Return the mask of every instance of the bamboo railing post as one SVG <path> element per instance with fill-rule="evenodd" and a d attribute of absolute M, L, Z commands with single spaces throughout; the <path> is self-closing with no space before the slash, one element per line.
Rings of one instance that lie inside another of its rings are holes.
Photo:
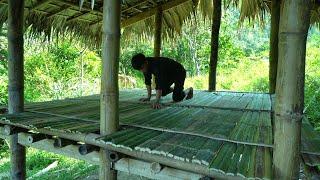
<path fill-rule="evenodd" d="M 100 131 L 101 135 L 105 135 L 110 134 L 118 130 L 119 122 L 119 100 L 118 77 L 119 62 L 120 40 L 120 25 L 121 1 L 117 0 L 104 0 L 103 7 L 102 49 L 102 64 L 103 64 L 101 81 L 101 94 L 100 101 L 101 105 L 100 116 Z M 111 169 L 111 163 L 107 157 L 107 153 L 105 149 L 101 149 L 101 159 L 100 172 L 99 176 L 100 180 L 105 179 L 111 180 L 112 179 L 116 179 L 117 175 L 115 171 Z"/>
<path fill-rule="evenodd" d="M 214 5 L 212 21 L 211 42 L 211 50 L 209 72 L 209 81 L 208 90 L 211 91 L 215 91 L 216 89 L 216 79 L 218 58 L 219 42 L 219 33 L 221 21 L 221 7 L 222 5 L 221 0 L 213 0 L 213 7 Z"/>
<path fill-rule="evenodd" d="M 275 115 L 274 151 L 273 156 L 273 167 L 274 179 L 295 179 L 299 177 L 301 129 L 302 116 L 304 103 L 304 88 L 305 66 L 306 44 L 308 30 L 310 23 L 310 0 L 283 0 L 281 3 L 280 22 L 279 37 L 279 58 L 277 79 L 276 92 Z"/>
<path fill-rule="evenodd" d="M 280 11 L 280 6 L 281 0 L 272 0 L 271 11 L 271 26 L 270 43 L 269 60 L 270 58 L 269 73 L 269 93 L 273 94 L 275 93 L 276 85 L 277 74 L 278 56 L 278 44 L 279 40 L 278 37 L 279 31 Z"/>
<path fill-rule="evenodd" d="M 9 78 L 8 93 L 9 97 L 8 100 L 8 104 L 9 114 L 13 114 L 23 112 L 24 106 L 24 68 L 23 64 L 24 58 L 24 41 L 23 37 L 24 25 L 24 0 L 8 0 L 8 74 Z M 10 147 L 11 169 L 11 179 L 15 180 L 18 179 L 26 179 L 26 151 L 24 146 L 18 144 L 18 135 L 17 133 L 10 136 Z"/>
<path fill-rule="evenodd" d="M 161 45 L 162 41 L 161 43 L 162 38 L 161 40 L 162 32 L 162 25 L 163 13 L 161 8 L 160 6 L 157 10 L 156 14 L 155 15 L 155 28 L 154 45 L 154 56 L 156 57 L 160 57 L 161 53 Z"/>

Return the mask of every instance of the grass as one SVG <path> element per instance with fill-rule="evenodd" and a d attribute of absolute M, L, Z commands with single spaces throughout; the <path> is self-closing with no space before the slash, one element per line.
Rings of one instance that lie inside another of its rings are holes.
<path fill-rule="evenodd" d="M 33 180 L 40 180 L 53 179 L 57 180 L 76 179 L 84 179 L 88 176 L 93 174 L 97 174 L 98 170 L 98 166 L 87 163 L 81 160 L 78 160 L 59 155 L 39 150 L 32 148 L 27 148 L 27 162 L 26 166 L 27 172 L 27 177 Z M 2 144 L 0 155 L 1 158 L 0 163 L 0 179 L 10 179 L 10 167 L 9 148 L 7 144 Z M 56 160 L 59 164 L 54 168 L 51 169 L 47 172 L 41 176 L 33 177 L 35 174 L 47 167 L 51 164 L 55 162 Z"/>

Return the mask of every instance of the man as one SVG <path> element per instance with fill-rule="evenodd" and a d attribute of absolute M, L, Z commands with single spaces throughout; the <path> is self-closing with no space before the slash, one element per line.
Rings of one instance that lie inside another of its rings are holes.
<path fill-rule="evenodd" d="M 174 102 L 178 102 L 183 100 L 185 98 L 190 100 L 193 96 L 193 89 L 192 87 L 184 91 L 184 83 L 186 76 L 186 72 L 183 66 L 179 63 L 171 59 L 163 57 L 147 57 L 140 53 L 133 56 L 131 62 L 133 68 L 140 71 L 144 74 L 146 87 L 148 94 L 147 98 L 140 99 L 140 101 L 150 101 L 151 97 L 151 85 L 152 73 L 155 77 L 156 89 L 156 100 L 153 104 L 152 107 L 156 109 L 161 109 L 160 102 L 161 96 L 165 96 L 173 91 L 172 97 Z M 174 88 L 172 90 L 171 85 L 174 84 Z"/>

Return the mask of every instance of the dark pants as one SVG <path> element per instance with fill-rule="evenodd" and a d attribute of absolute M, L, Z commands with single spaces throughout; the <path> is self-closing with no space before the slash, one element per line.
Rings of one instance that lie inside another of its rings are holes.
<path fill-rule="evenodd" d="M 186 76 L 186 72 L 184 71 L 176 76 L 174 81 L 172 82 L 168 82 L 167 86 L 163 89 L 162 90 L 162 96 L 166 96 L 167 94 L 171 93 L 171 89 L 170 87 L 173 83 L 174 85 L 173 93 L 172 97 L 173 101 L 178 102 L 183 100 L 186 95 L 184 91 L 184 84 Z"/>

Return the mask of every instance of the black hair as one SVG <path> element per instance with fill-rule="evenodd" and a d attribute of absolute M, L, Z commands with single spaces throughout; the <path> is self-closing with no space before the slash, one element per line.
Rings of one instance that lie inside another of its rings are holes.
<path fill-rule="evenodd" d="M 140 70 L 142 67 L 145 61 L 145 55 L 141 53 L 134 55 L 131 60 L 132 67 L 137 70 Z"/>

